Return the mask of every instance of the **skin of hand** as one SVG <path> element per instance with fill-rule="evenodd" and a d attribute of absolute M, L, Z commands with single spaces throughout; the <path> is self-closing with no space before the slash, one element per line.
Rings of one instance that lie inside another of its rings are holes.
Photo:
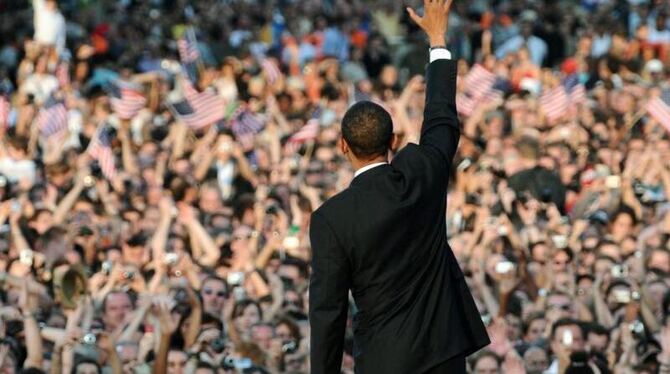
<path fill-rule="evenodd" d="M 448 26 L 448 19 L 449 13 L 453 0 L 441 1 L 443 0 L 424 0 L 424 14 L 421 18 L 411 7 L 406 8 L 410 17 L 429 37 L 431 46 L 442 46 L 446 45 L 445 33 L 446 33 Z"/>

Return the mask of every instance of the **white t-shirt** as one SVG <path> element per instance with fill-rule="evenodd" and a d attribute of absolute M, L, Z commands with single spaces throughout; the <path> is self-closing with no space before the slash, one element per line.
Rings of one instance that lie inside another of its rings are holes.
<path fill-rule="evenodd" d="M 225 164 L 219 161 L 216 162 L 217 174 L 217 178 L 221 194 L 221 196 L 224 200 L 229 198 L 232 194 L 232 187 L 233 181 L 235 174 L 235 165 L 232 160 L 228 160 Z"/>
<path fill-rule="evenodd" d="M 46 7 L 45 0 L 33 0 L 34 14 L 34 27 L 35 29 L 34 40 L 42 44 L 55 46 L 59 53 L 63 51 L 65 47 L 66 35 L 66 26 L 65 19 L 58 9 L 51 10 Z"/>
<path fill-rule="evenodd" d="M 10 181 L 15 182 L 22 180 L 27 179 L 34 183 L 36 175 L 36 168 L 35 163 L 31 160 L 15 160 L 8 157 L 0 159 L 0 173 L 6 176 Z"/>
<path fill-rule="evenodd" d="M 32 94 L 36 102 L 40 104 L 45 102 L 53 92 L 57 90 L 59 86 L 58 80 L 55 76 L 46 74 L 32 74 L 24 81 L 20 88 L 20 91 L 26 94 Z"/>

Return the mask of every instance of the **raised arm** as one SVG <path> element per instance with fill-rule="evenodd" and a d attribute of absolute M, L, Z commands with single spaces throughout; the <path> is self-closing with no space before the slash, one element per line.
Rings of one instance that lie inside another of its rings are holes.
<path fill-rule="evenodd" d="M 85 188 L 85 184 L 84 182 L 85 178 L 88 173 L 86 170 L 80 170 L 75 177 L 74 185 L 71 189 L 63 198 L 58 204 L 53 214 L 53 225 L 58 225 L 65 221 L 67 215 L 70 211 Z"/>
<path fill-rule="evenodd" d="M 29 292 L 28 284 L 28 280 L 24 279 L 19 302 L 23 316 L 24 330 L 26 344 L 27 356 L 24 363 L 24 368 L 40 368 L 42 363 L 43 346 L 40 334 L 40 329 L 35 314 L 38 301 L 36 295 Z"/>
<path fill-rule="evenodd" d="M 309 289 L 309 318 L 311 330 L 311 372 L 317 374 L 331 373 L 335 374 L 340 373 L 341 369 L 344 339 L 348 307 L 348 293 L 350 286 L 350 274 L 349 263 L 328 223 L 323 216 L 316 212 L 312 215 L 310 234 L 313 255 L 312 260 L 312 272 Z"/>
<path fill-rule="evenodd" d="M 446 48 L 446 34 L 450 9 L 453 0 L 424 0 L 424 17 L 419 17 L 412 8 L 407 8 L 410 16 L 415 23 L 426 32 L 430 42 L 430 63 L 427 68 L 426 81 L 426 105 L 424 111 L 424 120 L 421 131 L 420 145 L 428 148 L 442 157 L 445 167 L 450 165 L 458 145 L 460 132 L 455 100 L 457 68 L 456 62 L 451 60 L 451 54 Z"/>

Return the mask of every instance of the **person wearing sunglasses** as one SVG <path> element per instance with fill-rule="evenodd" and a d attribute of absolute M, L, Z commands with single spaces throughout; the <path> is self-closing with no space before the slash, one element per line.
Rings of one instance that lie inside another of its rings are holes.
<path fill-rule="evenodd" d="M 225 281 L 215 276 L 210 276 L 203 281 L 200 293 L 202 298 L 204 312 L 216 316 L 220 316 L 222 312 L 228 296 L 228 287 Z"/>

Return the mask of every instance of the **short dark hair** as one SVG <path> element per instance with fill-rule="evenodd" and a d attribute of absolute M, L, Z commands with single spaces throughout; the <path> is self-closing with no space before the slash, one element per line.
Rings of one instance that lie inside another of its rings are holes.
<path fill-rule="evenodd" d="M 18 374 L 44 374 L 45 372 L 44 370 L 34 367 L 29 367 L 28 368 L 24 368 L 18 372 L 20 373 Z"/>
<path fill-rule="evenodd" d="M 500 366 L 502 362 L 502 358 L 499 355 L 492 351 L 488 349 L 484 348 L 478 352 L 470 358 L 469 358 L 472 369 L 476 366 L 479 361 L 487 357 L 489 357 L 495 360 L 498 366 Z"/>
<path fill-rule="evenodd" d="M 254 300 L 250 299 L 242 299 L 235 304 L 233 308 L 233 318 L 236 318 L 242 315 L 244 311 L 248 306 L 252 305 L 256 307 L 259 313 L 261 320 L 263 316 L 262 312 L 262 308 L 261 308 L 259 303 Z"/>
<path fill-rule="evenodd" d="M 381 106 L 370 101 L 360 101 L 348 109 L 342 121 L 342 136 L 356 157 L 363 158 L 371 158 L 382 155 L 385 155 L 389 148 L 393 132 L 393 126 L 390 114 Z"/>
<path fill-rule="evenodd" d="M 198 361 L 198 363 L 196 369 L 209 369 L 212 373 L 216 373 L 216 368 L 210 364 L 206 362 L 202 361 Z"/>
<path fill-rule="evenodd" d="M 225 289 L 226 297 L 228 296 L 229 292 L 229 286 L 227 282 L 223 279 L 215 275 L 208 275 L 201 283 L 201 288 L 208 282 L 218 282 L 222 283 Z"/>
<path fill-rule="evenodd" d="M 615 279 L 610 282 L 610 283 L 607 288 L 605 294 L 606 296 L 610 296 L 609 295 L 615 287 L 626 287 L 630 289 L 631 285 L 627 280 L 623 279 Z"/>
<path fill-rule="evenodd" d="M 77 370 L 78 365 L 88 364 L 93 365 L 96 367 L 98 374 L 99 372 L 100 374 L 101 370 L 100 364 L 96 361 L 92 359 L 88 358 L 76 358 L 75 360 L 75 364 L 72 368 L 71 372 L 72 374 L 76 374 Z"/>
<path fill-rule="evenodd" d="M 140 232 L 135 234 L 126 240 L 125 244 L 128 246 L 133 247 L 145 246 L 148 240 L 147 236 L 144 232 Z"/>
<path fill-rule="evenodd" d="M 523 336 L 527 334 L 533 322 L 539 320 L 546 319 L 545 314 L 543 311 L 539 311 L 531 313 L 530 313 L 523 322 L 522 325 L 522 330 Z"/>
<path fill-rule="evenodd" d="M 297 323 L 291 317 L 287 316 L 281 316 L 275 320 L 274 327 L 276 328 L 281 325 L 286 325 L 289 329 L 291 336 L 296 340 L 294 341 L 299 342 L 302 336 L 301 331 Z"/>
<path fill-rule="evenodd" d="M 299 258 L 288 255 L 281 263 L 282 266 L 294 266 L 298 269 L 299 273 L 300 276 L 306 278 L 308 275 L 308 264 L 303 260 Z"/>
<path fill-rule="evenodd" d="M 29 139 L 23 136 L 13 136 L 15 137 L 10 137 L 8 141 L 9 146 L 18 150 L 27 151 L 27 150 L 29 143 Z"/>
<path fill-rule="evenodd" d="M 209 313 L 204 312 L 202 316 L 201 326 L 202 325 L 214 325 L 214 329 L 215 328 L 219 330 L 223 330 L 224 328 L 223 322 L 222 322 L 218 316 L 213 315 Z"/>
<path fill-rule="evenodd" d="M 602 325 L 597 323 L 591 323 L 587 325 L 586 326 L 587 337 L 588 335 L 589 334 L 593 334 L 602 336 L 603 335 L 607 335 L 609 340 L 609 336 L 610 332 L 609 329 Z"/>
<path fill-rule="evenodd" d="M 584 337 L 584 329 L 582 325 L 578 320 L 571 318 L 562 318 L 557 321 L 552 325 L 551 332 L 551 340 L 555 340 L 556 332 L 559 327 L 568 326 L 577 326 L 582 334 L 582 337 Z"/>
<path fill-rule="evenodd" d="M 610 222 L 614 222 L 620 215 L 627 215 L 631 218 L 632 224 L 633 226 L 637 225 L 637 218 L 634 210 L 630 207 L 626 205 L 621 205 L 615 213 L 613 214 Z"/>
<path fill-rule="evenodd" d="M 121 290 L 113 290 L 105 295 L 103 299 L 101 304 L 100 309 L 102 313 L 105 313 L 108 301 L 109 298 L 113 295 L 118 294 L 122 294 L 127 295 L 133 306 L 134 308 L 134 304 L 133 299 L 130 294 L 127 293 Z"/>

